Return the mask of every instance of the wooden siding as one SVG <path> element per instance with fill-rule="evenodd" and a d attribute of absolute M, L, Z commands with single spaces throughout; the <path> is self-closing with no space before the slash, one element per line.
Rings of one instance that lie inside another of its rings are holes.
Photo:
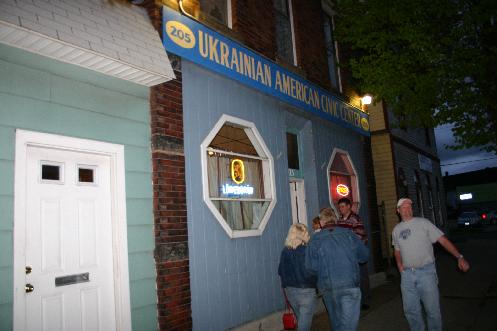
<path fill-rule="evenodd" d="M 153 236 L 150 136 L 148 88 L 111 78 L 83 69 L 5 46 L 0 44 L 0 183 L 0 200 L 2 215 L 0 222 L 0 304 L 0 330 L 12 329 L 12 295 L 13 221 L 15 128 L 44 132 L 121 144 L 125 146 L 125 158 L 130 284 L 133 328 L 139 330 L 155 330 L 157 326 L 156 310 L 155 273 L 153 254 L 154 243 Z"/>
<path fill-rule="evenodd" d="M 284 112 L 277 113 L 271 110 L 278 107 L 275 100 L 254 92 L 232 81 L 227 80 L 183 61 L 182 66 L 183 73 L 184 121 L 185 141 L 185 167 L 187 190 L 188 226 L 193 330 L 222 330 L 258 318 L 283 307 L 277 267 L 283 242 L 291 222 L 289 203 L 288 183 L 287 174 L 286 162 L 282 162 L 283 156 L 277 159 L 279 153 L 286 153 Z M 200 162 L 200 145 L 222 114 L 233 115 L 256 123 L 258 129 L 275 159 L 276 193 L 278 202 L 262 236 L 237 239 L 229 238 L 203 202 Z"/>
<path fill-rule="evenodd" d="M 275 99 L 267 96 L 206 70 L 186 61 L 182 61 L 185 146 L 185 167 L 187 191 L 187 205 L 193 330 L 224 330 L 262 317 L 284 307 L 277 270 L 280 254 L 291 220 L 290 196 L 289 192 L 285 133 L 288 127 L 299 129 L 304 143 L 304 173 L 307 198 L 308 218 L 316 215 L 321 207 L 329 205 L 326 168 L 334 146 L 349 151 L 357 170 L 361 186 L 365 188 L 361 135 L 289 108 Z M 203 201 L 200 162 L 200 144 L 223 113 L 254 122 L 274 158 L 277 203 L 263 234 L 257 237 L 230 239 L 226 234 Z M 367 221 L 367 200 L 361 190 L 361 215 Z"/>
<path fill-rule="evenodd" d="M 436 185 L 436 178 L 438 178 L 439 185 L 442 186 L 442 180 L 439 161 L 432 159 L 432 172 L 427 172 L 419 168 L 419 151 L 394 140 L 393 145 L 394 154 L 397 169 L 402 168 L 406 176 L 406 180 L 408 185 L 408 195 L 414 202 L 413 207 L 414 215 L 427 218 L 443 229 L 446 224 L 446 209 L 442 192 L 438 192 Z M 415 176 L 415 171 L 419 174 L 421 184 L 422 202 L 424 215 L 422 215 L 416 193 Z M 433 215 L 429 207 L 429 199 L 427 178 L 429 178 L 433 196 Z M 439 214 L 441 209 L 442 215 Z"/>
<path fill-rule="evenodd" d="M 367 109 L 369 113 L 369 120 L 370 128 L 371 132 L 377 131 L 384 130 L 388 127 L 386 127 L 384 112 L 383 108 L 383 104 L 384 103 L 380 102 L 374 105 L 372 104 L 367 107 Z"/>
<path fill-rule="evenodd" d="M 372 135 L 371 142 L 372 147 L 373 161 L 376 183 L 376 191 L 378 204 L 385 203 L 385 209 L 386 229 L 382 239 L 383 249 L 387 258 L 392 257 L 391 237 L 391 233 L 398 220 L 396 213 L 396 204 L 397 198 L 394 162 L 392 153 L 391 138 L 388 133 L 384 133 L 385 134 Z"/>

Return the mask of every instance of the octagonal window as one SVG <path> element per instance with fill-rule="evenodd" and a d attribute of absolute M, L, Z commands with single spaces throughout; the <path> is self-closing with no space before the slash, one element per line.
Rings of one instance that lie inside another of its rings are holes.
<path fill-rule="evenodd" d="M 339 149 L 335 149 L 332 154 L 328 167 L 328 177 L 330 197 L 330 203 L 335 210 L 338 210 L 338 201 L 342 198 L 348 198 L 352 203 L 352 209 L 356 212 L 358 212 L 360 203 L 359 189 L 358 185 L 357 174 L 348 152 Z"/>
<path fill-rule="evenodd" d="M 229 116 L 223 115 L 201 145 L 203 173 L 203 192 L 204 200 L 222 227 L 231 238 L 253 236 L 262 234 L 275 203 L 275 195 L 272 157 L 262 138 L 253 123 Z"/>

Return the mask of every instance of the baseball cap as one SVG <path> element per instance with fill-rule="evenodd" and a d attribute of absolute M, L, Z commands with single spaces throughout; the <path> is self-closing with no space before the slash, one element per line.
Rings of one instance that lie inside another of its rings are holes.
<path fill-rule="evenodd" d="M 397 204 L 397 208 L 400 208 L 401 206 L 404 202 L 408 202 L 412 204 L 412 200 L 408 198 L 402 198 L 398 200 Z"/>

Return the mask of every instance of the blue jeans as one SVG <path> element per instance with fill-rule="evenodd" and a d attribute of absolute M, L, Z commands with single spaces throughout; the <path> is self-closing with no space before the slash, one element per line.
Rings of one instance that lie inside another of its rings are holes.
<path fill-rule="evenodd" d="M 411 331 L 425 331 L 425 325 L 422 314 L 421 302 L 422 302 L 426 313 L 426 317 L 429 331 L 442 331 L 442 323 L 439 300 L 438 278 L 436 271 L 435 264 L 431 263 L 419 268 L 406 268 L 401 274 L 401 288 L 404 312 L 409 324 Z"/>
<path fill-rule="evenodd" d="M 298 330 L 308 331 L 310 330 L 315 309 L 317 303 L 316 290 L 315 288 L 304 288 L 289 287 L 285 288 L 288 299 L 297 317 L 298 323 Z"/>
<path fill-rule="evenodd" d="M 351 288 L 327 290 L 322 291 L 323 298 L 328 314 L 330 322 L 334 331 L 353 331 L 357 330 L 360 315 L 361 299 L 361 292 L 359 287 Z"/>

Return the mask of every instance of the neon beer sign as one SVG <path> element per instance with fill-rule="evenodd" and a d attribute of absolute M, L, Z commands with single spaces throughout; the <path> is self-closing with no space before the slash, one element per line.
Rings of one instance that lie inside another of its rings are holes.
<path fill-rule="evenodd" d="M 350 192 L 350 191 L 349 187 L 343 184 L 338 184 L 336 187 L 336 193 L 341 196 L 344 197 L 348 196 Z"/>
<path fill-rule="evenodd" d="M 238 159 L 233 159 L 231 162 L 231 168 L 230 166 L 231 172 L 231 177 L 233 181 L 237 184 L 242 184 L 245 180 L 245 172 L 244 163 L 242 160 Z"/>
<path fill-rule="evenodd" d="M 252 186 L 246 185 L 242 185 L 240 186 L 236 185 L 224 184 L 221 189 L 223 194 L 229 196 L 234 196 L 251 195 L 254 193 L 254 189 Z"/>

